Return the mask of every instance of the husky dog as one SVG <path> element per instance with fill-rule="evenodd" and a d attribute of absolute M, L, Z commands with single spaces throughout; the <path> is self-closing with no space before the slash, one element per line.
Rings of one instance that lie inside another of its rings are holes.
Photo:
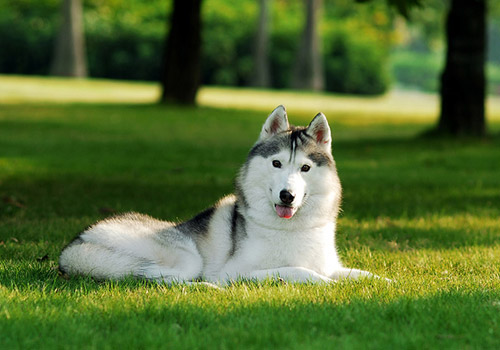
<path fill-rule="evenodd" d="M 116 279 L 131 276 L 165 282 L 191 283 L 199 280 L 223 285 L 239 279 L 262 281 L 269 278 L 277 278 L 290 282 L 329 282 L 342 278 L 354 278 L 373 275 L 368 272 L 342 267 L 334 244 L 336 223 L 341 197 L 341 187 L 331 149 L 331 132 L 325 116 L 319 112 L 307 127 L 290 127 L 284 106 L 279 106 L 270 114 L 262 128 L 259 139 L 251 149 L 246 162 L 242 167 L 236 181 L 235 194 L 224 197 L 218 203 L 186 222 L 176 223 L 157 220 L 145 215 L 130 213 L 101 221 L 84 231 L 62 251 L 59 262 L 61 272 L 70 275 L 89 275 L 99 279 Z"/>

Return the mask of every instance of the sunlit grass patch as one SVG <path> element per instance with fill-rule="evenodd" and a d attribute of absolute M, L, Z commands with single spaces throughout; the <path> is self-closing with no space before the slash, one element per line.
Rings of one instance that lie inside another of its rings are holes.
<path fill-rule="evenodd" d="M 248 88 L 201 87 L 197 100 L 201 106 L 242 110 L 270 111 L 280 104 L 285 105 L 291 113 L 306 119 L 320 111 L 339 120 L 346 124 L 363 126 L 384 123 L 393 123 L 402 124 L 410 122 L 424 124 L 437 120 L 439 109 L 439 100 L 437 95 L 413 91 L 395 90 L 384 95 L 363 97 L 328 93 L 315 93 L 299 91 L 254 89 Z M 138 82 L 116 81 L 101 79 L 75 79 L 48 77 L 0 75 L 0 103 L 110 103 L 114 104 L 127 103 L 149 104 L 158 102 L 160 94 L 160 87 L 158 83 L 150 82 Z M 489 96 L 487 103 L 488 120 L 500 120 L 500 97 Z"/>

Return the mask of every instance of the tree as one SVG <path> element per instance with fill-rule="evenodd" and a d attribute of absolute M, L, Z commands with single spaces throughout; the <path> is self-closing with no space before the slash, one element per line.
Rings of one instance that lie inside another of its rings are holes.
<path fill-rule="evenodd" d="M 267 87 L 270 85 L 269 62 L 269 34 L 270 30 L 269 19 L 269 4 L 272 0 L 260 0 L 260 9 L 254 51 L 254 73 L 251 85 L 258 87 Z"/>
<path fill-rule="evenodd" d="M 485 114 L 485 68 L 486 46 L 486 0 L 452 0 L 447 18 L 446 26 L 447 48 L 445 67 L 441 77 L 441 111 L 437 130 L 439 134 L 458 135 L 482 136 L 486 133 Z"/>
<path fill-rule="evenodd" d="M 451 0 L 446 23 L 446 37 L 447 49 L 445 66 L 441 78 L 441 109 L 439 121 L 437 127 L 428 134 L 443 134 L 451 136 L 482 136 L 486 133 L 485 110 L 485 88 L 486 84 L 485 71 L 486 47 L 486 17 L 487 11 L 486 0 Z M 388 4 L 396 8 L 407 19 L 411 8 L 422 6 L 422 0 L 386 0 Z M 362 3 L 372 0 L 357 0 Z"/>
<path fill-rule="evenodd" d="M 306 19 L 301 41 L 298 51 L 297 57 L 292 76 L 292 87 L 300 89 L 323 90 L 324 86 L 324 73 L 320 47 L 320 43 L 317 29 L 318 23 L 318 19 L 322 3 L 322 0 L 305 0 L 306 4 Z"/>
<path fill-rule="evenodd" d="M 163 60 L 161 79 L 162 90 L 161 103 L 172 103 L 194 105 L 198 89 L 200 84 L 201 66 L 201 6 L 202 0 L 174 0 L 172 14 L 170 20 L 170 30 L 168 35 L 167 35 Z"/>
<path fill-rule="evenodd" d="M 87 77 L 87 70 L 83 24 L 83 12 L 81 0 L 63 0 L 61 8 L 61 23 L 54 48 L 54 56 L 50 70 L 51 75 L 75 77 Z"/>

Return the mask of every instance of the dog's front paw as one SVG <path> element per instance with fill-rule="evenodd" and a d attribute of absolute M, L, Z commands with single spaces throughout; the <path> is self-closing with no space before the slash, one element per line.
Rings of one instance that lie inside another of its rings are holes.
<path fill-rule="evenodd" d="M 326 276 L 320 274 L 312 270 L 305 268 L 299 267 L 295 267 L 297 268 L 292 268 L 284 274 L 280 274 L 279 277 L 284 280 L 288 282 L 297 283 L 334 283 L 334 280 Z"/>
<path fill-rule="evenodd" d="M 317 274 L 319 275 L 308 279 L 306 282 L 320 284 L 324 283 L 327 284 L 331 283 L 335 283 L 338 282 L 328 277 L 324 276 Z"/>
<path fill-rule="evenodd" d="M 200 281 L 198 282 L 184 282 L 185 284 L 189 286 L 202 287 L 210 289 L 216 289 L 218 290 L 223 289 L 217 285 L 216 284 L 204 281 Z"/>

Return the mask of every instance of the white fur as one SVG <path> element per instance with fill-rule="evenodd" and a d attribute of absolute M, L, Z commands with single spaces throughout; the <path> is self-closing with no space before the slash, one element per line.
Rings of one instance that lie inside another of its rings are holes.
<path fill-rule="evenodd" d="M 185 232 L 172 223 L 156 220 L 143 215 L 131 214 L 100 222 L 85 231 L 77 242 L 64 249 L 60 258 L 60 269 L 69 274 L 83 274 L 101 278 L 120 278 L 131 275 L 166 282 L 188 282 L 198 278 L 222 285 L 241 278 L 261 281 L 268 278 L 280 278 L 292 282 L 330 282 L 342 278 L 355 278 L 372 275 L 368 272 L 343 267 L 335 250 L 335 236 L 336 220 L 341 194 L 341 187 L 336 172 L 327 166 L 317 166 L 300 147 L 291 153 L 290 149 L 284 149 L 268 158 L 257 156 L 251 158 L 243 168 L 238 179 L 238 184 L 247 205 L 238 205 L 238 212 L 245 220 L 244 235 L 235 240 L 231 222 L 238 197 L 232 195 L 225 197 L 218 202 L 209 220 L 204 234 Z M 289 128 L 285 107 L 280 106 L 273 111 L 264 124 L 258 142 L 266 142 Z M 318 113 L 306 130 L 325 152 L 330 152 L 331 142 L 330 129 L 324 115 Z M 284 189 L 296 195 L 292 204 L 296 212 L 290 220 L 277 216 L 275 205 L 280 204 L 280 193 Z M 278 168 L 273 166 L 272 160 L 278 160 L 282 165 Z M 310 171 L 301 171 L 302 165 L 309 165 Z"/>

